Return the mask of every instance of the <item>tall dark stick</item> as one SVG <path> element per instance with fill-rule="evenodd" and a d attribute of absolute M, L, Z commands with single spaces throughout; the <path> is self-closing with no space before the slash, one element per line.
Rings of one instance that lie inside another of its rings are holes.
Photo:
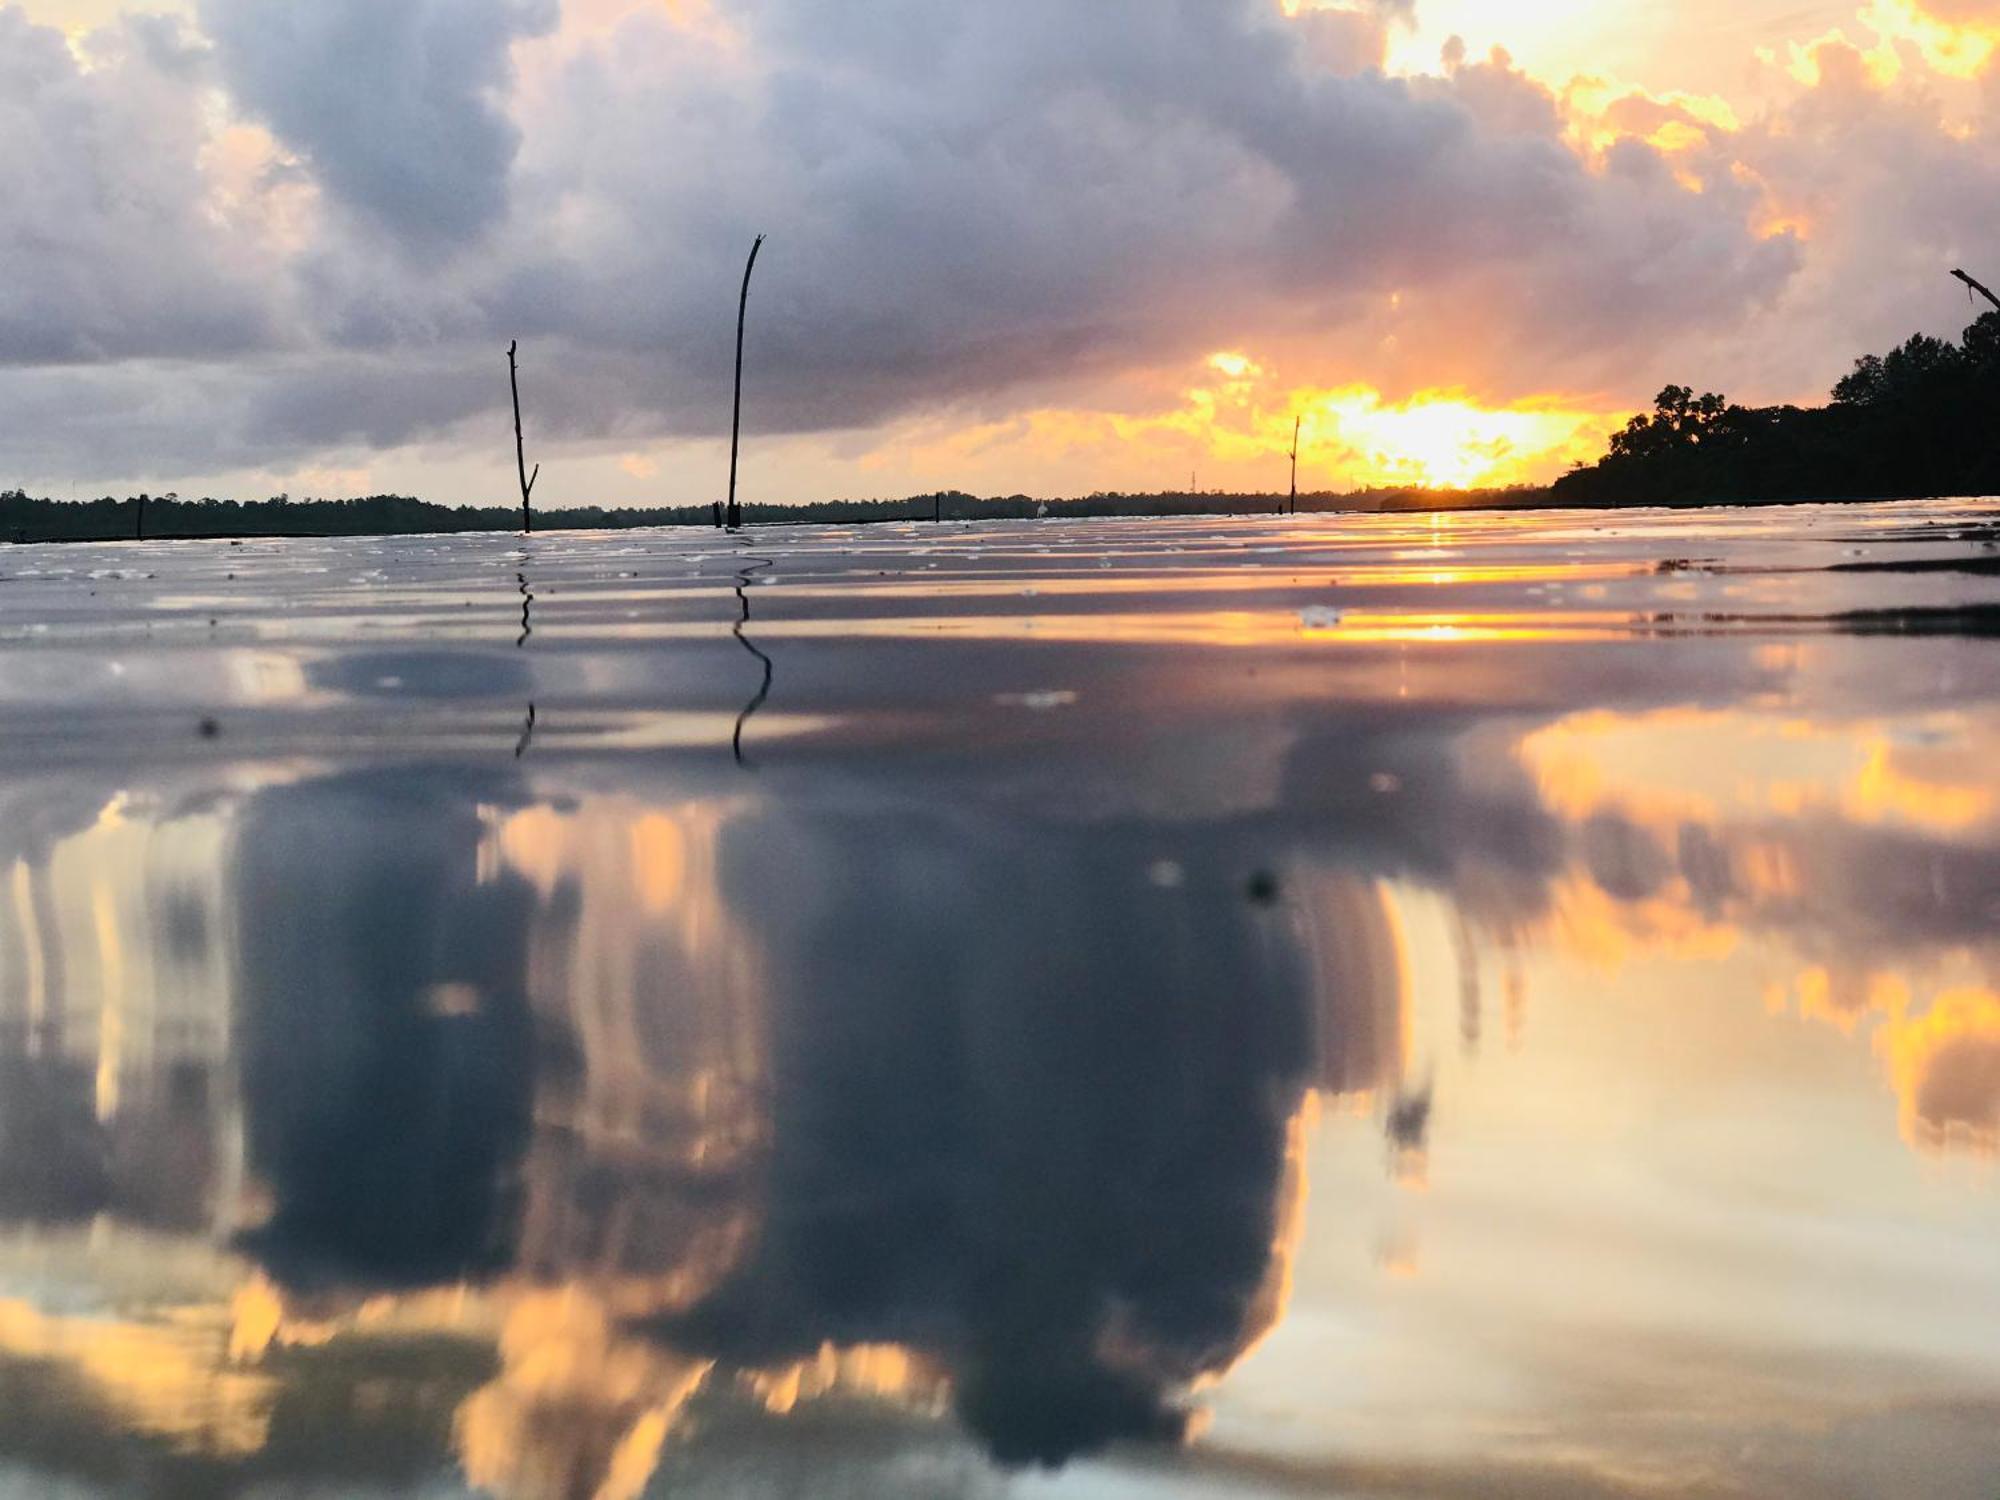
<path fill-rule="evenodd" d="M 1294 440 L 1291 451 L 1291 491 L 1290 514 L 1297 515 L 1297 468 L 1300 432 L 1302 427 L 1302 417 L 1295 417 L 1295 425 Z"/>
<path fill-rule="evenodd" d="M 530 476 L 525 462 L 516 355 L 519 342 L 511 341 L 508 353 L 517 449 L 517 463 L 522 499 L 523 533 L 532 533 L 531 493 L 539 474 L 539 463 L 535 467 L 534 473 Z"/>
<path fill-rule="evenodd" d="M 738 459 L 740 440 L 744 344 L 748 299 L 752 273 L 765 236 L 760 234 L 756 238 L 746 266 L 740 301 L 736 351 L 735 392 L 727 515 L 727 527 L 733 531 L 741 526 L 741 516 L 737 495 Z"/>
<path fill-rule="evenodd" d="M 1971 291 L 1976 292 L 1993 304 L 1996 309 L 2000 309 L 2000 297 L 1963 270 L 1952 270 L 1951 275 L 1965 283 Z"/>

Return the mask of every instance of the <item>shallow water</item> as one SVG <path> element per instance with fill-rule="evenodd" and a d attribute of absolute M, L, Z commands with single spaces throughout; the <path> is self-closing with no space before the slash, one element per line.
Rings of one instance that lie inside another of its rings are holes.
<path fill-rule="evenodd" d="M 0 1495 L 679 1496 L 1966 1496 L 2000 1490 L 2000 502 L 1732 512 L 1079 523 L 0 549 Z"/>

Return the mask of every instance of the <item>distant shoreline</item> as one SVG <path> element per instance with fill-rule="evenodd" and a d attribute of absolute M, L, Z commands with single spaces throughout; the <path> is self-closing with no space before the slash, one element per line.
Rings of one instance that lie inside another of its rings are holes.
<path fill-rule="evenodd" d="M 352 501 L 189 502 L 162 496 L 141 498 L 62 501 L 0 492 L 0 541 L 19 545 L 105 543 L 138 540 L 236 541 L 519 533 L 519 512 L 507 507 L 447 507 L 395 495 Z M 1104 495 L 1045 501 L 1023 496 L 981 497 L 949 493 L 886 501 L 835 501 L 793 505 L 755 504 L 744 507 L 746 525 L 848 525 L 1038 519 L 1120 519 L 1276 517 L 1289 511 L 1289 497 L 1275 494 Z M 1299 496 L 1299 515 L 1439 514 L 1504 511 L 1617 511 L 1647 509 L 1718 509 L 1829 504 L 1861 504 L 1953 498 L 1945 495 L 1890 494 L 1742 499 L 1608 500 L 1567 496 L 1559 489 L 1525 488 L 1479 491 L 1381 490 Z M 709 506 L 619 510 L 590 507 L 538 511 L 535 529 L 539 532 L 611 532 L 668 527 L 713 527 Z"/>

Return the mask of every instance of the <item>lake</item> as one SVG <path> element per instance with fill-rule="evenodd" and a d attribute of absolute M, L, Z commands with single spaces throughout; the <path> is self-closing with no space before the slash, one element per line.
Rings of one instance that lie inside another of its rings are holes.
<path fill-rule="evenodd" d="M 0 1490 L 6 1496 L 993 1497 L 1965 1497 L 2000 1492 L 2000 501 L 1748 510 L 1324 517 L 0 548 Z"/>

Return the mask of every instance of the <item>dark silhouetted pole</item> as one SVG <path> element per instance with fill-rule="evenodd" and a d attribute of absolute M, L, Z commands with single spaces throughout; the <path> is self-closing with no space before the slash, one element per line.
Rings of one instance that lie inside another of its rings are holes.
<path fill-rule="evenodd" d="M 2000 297 L 1960 268 L 1952 271 L 1951 275 L 1965 283 L 1970 290 L 1977 293 L 1993 304 L 1996 309 L 2000 309 Z"/>
<path fill-rule="evenodd" d="M 942 507 L 943 495 L 941 491 L 935 496 L 934 511 L 934 522 L 941 524 L 942 518 Z"/>
<path fill-rule="evenodd" d="M 142 492 L 136 499 L 135 538 L 143 541 L 145 534 L 144 525 L 146 508 L 149 496 Z"/>
<path fill-rule="evenodd" d="M 531 493 L 539 474 L 539 463 L 531 476 L 525 462 L 516 355 L 519 343 L 512 341 L 508 353 L 517 449 L 517 463 L 522 499 L 523 533 L 532 533 Z"/>
<path fill-rule="evenodd" d="M 739 307 L 739 320 L 736 350 L 735 392 L 727 517 L 728 528 L 734 530 L 741 526 L 741 513 L 737 498 L 738 457 L 740 441 L 744 342 L 748 298 L 752 275 L 765 235 L 756 236 L 746 267 Z"/>
<path fill-rule="evenodd" d="M 1297 515 L 1297 469 L 1300 433 L 1302 425 L 1302 417 L 1295 417 L 1295 425 L 1294 440 L 1291 451 L 1291 489 L 1290 514 Z"/>

